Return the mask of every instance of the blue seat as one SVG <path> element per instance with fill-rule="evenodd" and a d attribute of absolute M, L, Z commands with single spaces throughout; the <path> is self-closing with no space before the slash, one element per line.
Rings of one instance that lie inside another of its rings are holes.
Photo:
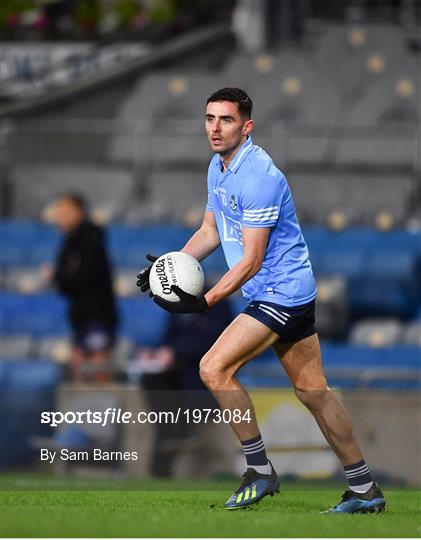
<path fill-rule="evenodd" d="M 60 236 L 57 230 L 51 227 L 47 226 L 35 221 L 25 220 L 4 220 L 0 222 L 0 236 L 1 240 L 0 261 L 0 266 L 6 267 L 34 265 L 38 265 L 47 262 L 51 262 L 55 257 L 60 240 Z"/>
<path fill-rule="evenodd" d="M 373 316 L 386 317 L 409 318 L 414 316 L 419 305 L 419 293 L 417 283 L 404 283 L 398 280 L 373 278 L 359 278 L 351 280 L 348 287 L 350 308 L 351 312 L 354 317 L 368 317 Z"/>
<path fill-rule="evenodd" d="M 39 227 L 29 247 L 28 255 L 29 263 L 35 266 L 54 262 L 56 259 L 60 245 L 62 241 L 62 238 L 58 231 L 49 227 Z"/>
<path fill-rule="evenodd" d="M 168 251 L 176 251 L 181 249 L 194 232 L 192 229 L 176 225 L 168 223 L 170 224 L 162 224 L 158 226 L 152 226 L 144 227 L 143 230 L 145 237 L 151 238 L 159 244 L 168 246 Z"/>
<path fill-rule="evenodd" d="M 62 381 L 64 373 L 62 365 L 47 359 L 30 358 L 25 360 L 2 359 L 0 365 L 1 365 L 0 376 L 0 386 L 3 391 L 7 388 L 18 391 L 19 390 L 25 391 L 30 390 L 54 390 L 58 384 Z M 22 401 L 17 399 L 14 406 L 18 406 Z"/>
<path fill-rule="evenodd" d="M 27 302 L 25 296 L 13 293 L 4 292 L 0 292 L 0 333 L 7 334 L 19 333 L 17 326 L 19 323 L 19 315 L 27 309 Z"/>
<path fill-rule="evenodd" d="M 204 270 L 205 274 L 212 273 L 216 274 L 217 273 L 221 274 L 227 272 L 228 268 L 222 248 L 218 248 L 215 252 L 212 253 L 209 257 L 202 261 L 202 266 Z"/>
<path fill-rule="evenodd" d="M 231 309 L 234 316 L 236 316 L 242 312 L 247 305 L 247 301 L 241 296 L 239 295 L 235 295 L 237 296 L 230 297 L 229 300 L 231 305 Z"/>
<path fill-rule="evenodd" d="M 69 332 L 66 310 L 66 302 L 59 296 L 55 294 L 36 295 L 26 296 L 18 294 L 6 293 L 0 293 L 0 303 L 2 307 L 0 321 L 0 330 L 5 333 L 11 334 L 26 333 L 38 338 L 48 335 L 61 335 Z"/>
<path fill-rule="evenodd" d="M 40 424 L 40 415 L 42 411 L 50 411 L 55 410 L 55 390 L 58 384 L 64 379 L 64 367 L 48 360 L 38 359 L 29 359 L 24 361 L 4 360 L 0 361 L 0 421 L 0 468 L 27 463 L 36 456 L 31 445 L 31 437 L 35 435 L 40 436 L 48 436 L 51 432 L 51 428 L 46 424 Z"/>
<path fill-rule="evenodd" d="M 405 250 L 405 252 L 403 247 L 399 249 L 383 249 L 379 251 L 375 251 L 369 255 L 366 265 L 365 272 L 365 276 L 379 279 L 384 278 L 409 282 L 417 279 L 417 274 L 419 271 L 419 259 L 417 255 L 411 251 Z"/>
<path fill-rule="evenodd" d="M 168 313 L 157 306 L 148 298 L 132 298 L 120 299 L 118 305 L 121 319 L 120 328 L 120 334 L 125 337 L 129 338 L 139 345 L 154 346 L 159 345 L 162 341 L 167 327 L 168 317 Z"/>
<path fill-rule="evenodd" d="M 417 371 L 421 374 L 421 361 L 419 348 L 415 346 L 404 346 L 398 345 L 385 348 L 376 349 L 366 346 L 354 346 L 347 344 L 336 344 L 322 341 L 322 350 L 323 364 L 328 377 L 329 384 L 338 388 L 349 389 L 359 387 L 361 383 L 361 377 L 366 370 L 376 370 L 375 374 L 371 379 L 367 379 L 366 387 L 381 389 L 399 390 L 404 389 L 413 390 L 421 388 L 419 379 L 393 377 L 393 373 L 404 370 Z M 273 351 L 270 349 L 239 370 L 239 380 L 248 387 L 267 387 L 290 386 L 290 382 Z M 392 373 L 392 378 L 388 377 Z"/>
<path fill-rule="evenodd" d="M 33 234 L 33 223 L 25 221 L 13 221 L 5 220 L 0 222 L 0 238 L 1 242 L 0 257 L 0 266 L 6 267 L 23 265 L 27 259 L 27 248 L 29 247 Z"/>
<path fill-rule="evenodd" d="M 365 264 L 364 259 L 364 255 L 361 250 L 337 249 L 330 249 L 325 251 L 318 261 L 318 272 L 322 275 L 341 275 L 350 278 L 362 276 Z"/>
<path fill-rule="evenodd" d="M 337 367 L 359 368 L 364 369 L 368 368 L 391 369 L 421 369 L 421 360 L 419 347 L 414 346 L 409 346 L 395 345 L 390 347 L 380 348 L 374 348 L 367 346 L 357 346 L 345 344 L 334 344 L 326 342 L 322 342 L 322 347 L 323 363 L 326 368 Z"/>
<path fill-rule="evenodd" d="M 126 268 L 131 267 L 140 268 L 147 264 L 146 257 L 148 253 L 158 256 L 171 251 L 179 251 L 190 237 L 193 231 L 189 229 L 172 225 L 165 226 L 161 225 L 159 226 L 132 227 L 114 226 L 109 228 L 108 235 L 108 245 L 110 249 L 112 261 L 118 267 Z"/>

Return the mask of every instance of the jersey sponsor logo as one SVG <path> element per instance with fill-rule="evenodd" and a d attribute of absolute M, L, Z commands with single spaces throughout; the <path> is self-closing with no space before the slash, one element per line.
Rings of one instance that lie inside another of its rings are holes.
<path fill-rule="evenodd" d="M 224 241 L 231 242 L 236 242 L 241 245 L 243 244 L 242 239 L 242 228 L 241 221 L 239 221 L 227 216 L 221 211 L 221 215 L 223 226 L 223 237 Z"/>

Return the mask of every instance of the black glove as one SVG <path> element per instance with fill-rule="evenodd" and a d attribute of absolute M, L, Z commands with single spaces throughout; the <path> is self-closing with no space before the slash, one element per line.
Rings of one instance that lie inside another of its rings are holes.
<path fill-rule="evenodd" d="M 141 270 L 137 275 L 138 281 L 137 279 L 136 285 L 140 288 L 142 292 L 146 292 L 150 287 L 149 278 L 150 272 L 154 262 L 156 261 L 158 257 L 152 256 L 154 255 L 147 254 L 146 259 L 153 263 L 152 264 L 152 265 Z"/>
<path fill-rule="evenodd" d="M 172 313 L 194 313 L 205 312 L 209 310 L 209 307 L 203 294 L 197 297 L 185 292 L 176 285 L 171 286 L 171 290 L 179 296 L 180 300 L 179 302 L 171 302 L 163 299 L 157 296 L 153 296 L 154 302 L 162 308 Z"/>

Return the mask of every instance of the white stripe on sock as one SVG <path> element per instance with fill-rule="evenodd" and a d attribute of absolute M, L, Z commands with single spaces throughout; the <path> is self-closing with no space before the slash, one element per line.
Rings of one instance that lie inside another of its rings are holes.
<path fill-rule="evenodd" d="M 264 445 L 262 445 L 262 446 L 253 450 L 248 451 L 244 451 L 244 454 L 249 455 L 250 455 L 254 454 L 259 453 L 263 450 L 264 450 Z"/>
<path fill-rule="evenodd" d="M 362 469 L 367 468 L 367 465 L 365 464 L 357 468 L 353 469 L 345 470 L 346 475 L 347 474 L 349 474 L 347 473 L 352 474 Z"/>
<path fill-rule="evenodd" d="M 257 444 L 249 447 L 247 447 L 243 446 L 243 450 L 246 452 L 253 452 L 260 448 L 260 447 L 264 446 L 263 440 Z"/>
<path fill-rule="evenodd" d="M 262 445 L 263 444 L 263 440 L 262 440 L 257 443 L 249 445 L 243 445 L 243 449 L 246 450 L 252 450 L 257 447 Z"/>
<path fill-rule="evenodd" d="M 346 476 L 348 479 L 353 478 L 360 476 L 362 476 L 368 473 L 370 473 L 369 472 L 368 468 L 365 469 L 360 471 L 356 473 L 351 474 L 347 474 Z"/>

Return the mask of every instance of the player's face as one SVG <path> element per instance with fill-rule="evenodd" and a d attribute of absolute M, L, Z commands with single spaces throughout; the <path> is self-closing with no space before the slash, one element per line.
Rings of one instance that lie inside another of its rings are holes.
<path fill-rule="evenodd" d="M 83 221 L 84 217 L 83 213 L 78 206 L 74 204 L 71 200 L 63 198 L 59 200 L 56 204 L 55 213 L 55 221 L 60 230 L 64 232 L 68 232 L 74 229 Z"/>
<path fill-rule="evenodd" d="M 207 105 L 205 120 L 205 127 L 207 135 L 212 151 L 221 154 L 222 156 L 230 154 L 234 150 L 243 143 L 247 136 L 251 132 L 253 125 L 253 121 L 245 119 L 241 116 L 238 110 L 238 104 L 226 100 L 221 102 L 212 102 Z"/>

